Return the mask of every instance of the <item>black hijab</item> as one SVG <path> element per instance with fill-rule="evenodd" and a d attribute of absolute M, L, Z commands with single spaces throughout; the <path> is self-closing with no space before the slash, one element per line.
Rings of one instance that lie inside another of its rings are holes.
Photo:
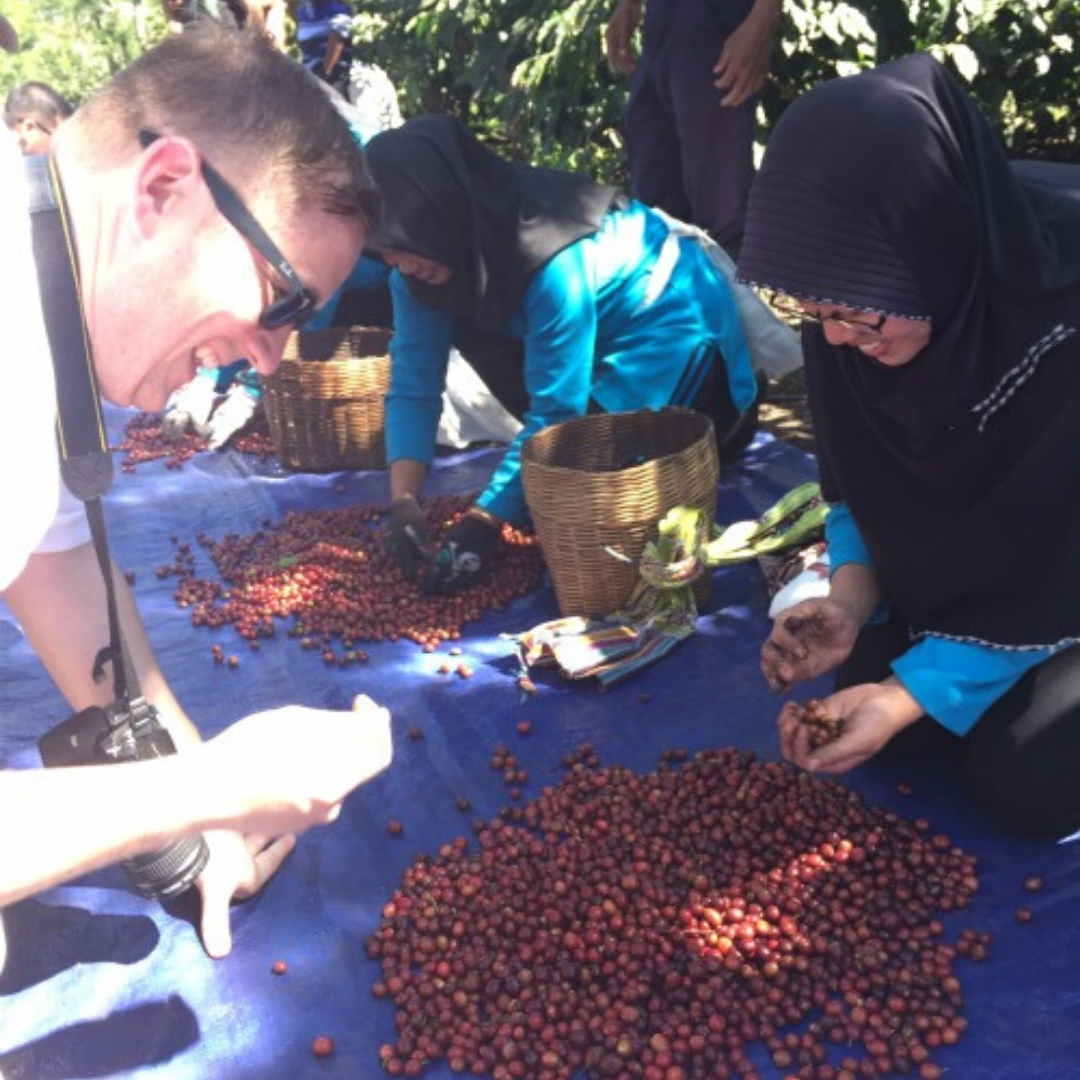
<path fill-rule="evenodd" d="M 750 198 L 739 278 L 811 301 L 932 321 L 931 343 L 903 367 L 884 368 L 849 346 L 829 346 L 819 325 L 806 324 L 802 337 L 826 497 L 846 499 L 875 560 L 882 584 L 915 630 L 1012 646 L 1049 644 L 1080 635 L 1080 365 L 1080 168 L 1008 161 L 989 124 L 946 70 L 929 56 L 911 56 L 860 75 L 824 83 L 791 105 L 773 132 Z"/>
<path fill-rule="evenodd" d="M 366 157 L 383 199 L 383 222 L 367 244 L 371 250 L 402 250 L 434 260 L 452 269 L 452 278 L 444 287 L 407 279 L 411 293 L 425 304 L 453 311 L 486 330 L 500 330 L 514 314 L 533 275 L 556 254 L 580 238 L 594 233 L 619 195 L 618 190 L 569 173 L 508 163 L 483 145 L 462 123 L 446 115 L 416 117 L 398 128 L 377 134 L 366 146 Z"/>

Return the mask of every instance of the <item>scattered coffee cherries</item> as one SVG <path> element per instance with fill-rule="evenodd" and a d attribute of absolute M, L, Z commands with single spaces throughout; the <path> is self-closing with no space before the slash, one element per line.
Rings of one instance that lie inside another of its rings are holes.
<path fill-rule="evenodd" d="M 482 589 L 439 595 L 425 594 L 416 582 L 406 580 L 387 553 L 382 507 L 362 503 L 347 509 L 289 513 L 282 522 L 244 536 L 232 534 L 215 541 L 200 533 L 196 538 L 217 568 L 218 579 L 198 577 L 190 544 L 177 544 L 175 560 L 156 571 L 158 578 L 178 577 L 174 597 L 181 608 L 190 609 L 193 625 L 219 628 L 231 624 L 250 645 L 276 636 L 278 620 L 292 620 L 288 632 L 304 649 L 318 650 L 326 666 L 343 667 L 368 661 L 368 655 L 357 642 L 409 640 L 430 651 L 460 638 L 462 626 L 539 587 L 544 565 L 536 537 L 503 527 L 500 553 Z M 472 503 L 466 496 L 436 496 L 425 501 L 424 508 L 429 531 L 435 543 Z M 463 660 L 437 669 L 470 679 L 473 667 Z"/>

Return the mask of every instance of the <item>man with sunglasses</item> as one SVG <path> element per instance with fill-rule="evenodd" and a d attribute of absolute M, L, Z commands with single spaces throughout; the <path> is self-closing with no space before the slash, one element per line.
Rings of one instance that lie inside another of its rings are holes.
<path fill-rule="evenodd" d="M 203 27 L 169 39 L 124 70 L 70 119 L 56 136 L 48 171 L 70 245 L 86 342 L 101 395 L 115 404 L 155 411 L 197 368 L 247 356 L 262 375 L 277 368 L 288 334 L 337 288 L 357 258 L 376 209 L 373 188 L 351 133 L 312 77 L 259 34 Z M 82 767 L 0 772 L 0 907 L 97 867 L 159 848 L 168 838 L 204 831 L 210 857 L 197 882 L 203 901 L 201 931 L 208 954 L 221 957 L 230 949 L 228 903 L 253 893 L 272 875 L 295 843 L 291 833 L 334 818 L 345 794 L 389 762 L 388 714 L 364 697 L 350 715 L 292 706 L 247 718 L 205 744 L 182 711 L 154 658 L 125 581 L 113 572 L 119 620 L 142 694 L 156 710 L 180 753 L 112 768 Z M 92 676 L 98 650 L 111 639 L 106 592 L 83 506 L 61 485 L 55 427 L 57 400 L 31 239 L 29 174 L 11 143 L 0 146 L 0 310 L 4 314 L 6 381 L 0 404 L 0 496 L 7 514 L 0 535 L 0 591 L 24 633 L 74 711 L 111 707 L 113 686 Z M 221 126 L 220 102 L 230 101 L 228 126 Z"/>

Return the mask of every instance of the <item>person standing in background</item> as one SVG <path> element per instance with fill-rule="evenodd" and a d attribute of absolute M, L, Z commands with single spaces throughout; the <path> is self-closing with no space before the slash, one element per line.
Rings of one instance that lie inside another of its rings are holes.
<path fill-rule="evenodd" d="M 753 151 L 757 94 L 768 72 L 772 44 L 782 8 L 782 0 L 649 0 L 643 11 L 643 0 L 619 0 L 606 29 L 606 53 L 612 71 L 632 78 L 625 120 L 633 197 L 705 230 L 735 258 L 740 247 L 748 192 L 754 174 Z M 643 31 L 640 58 L 633 41 L 640 24 Z"/>
<path fill-rule="evenodd" d="M 352 61 L 351 31 L 352 11 L 346 0 L 288 0 L 288 6 L 296 21 L 296 35 L 303 65 L 346 97 Z"/>
<path fill-rule="evenodd" d="M 5 103 L 4 122 L 15 135 L 24 155 L 44 154 L 48 152 L 53 133 L 65 119 L 73 113 L 73 107 L 70 102 L 45 82 L 29 81 L 18 86 L 9 93 Z"/>

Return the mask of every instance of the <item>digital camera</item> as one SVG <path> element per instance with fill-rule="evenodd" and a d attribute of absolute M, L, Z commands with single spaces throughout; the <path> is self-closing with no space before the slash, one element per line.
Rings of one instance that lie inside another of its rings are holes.
<path fill-rule="evenodd" d="M 104 708 L 94 706 L 81 711 L 50 730 L 38 742 L 41 758 L 46 768 L 128 763 L 169 756 L 176 753 L 175 744 L 153 706 L 140 697 L 133 700 L 117 701 Z M 157 850 L 125 860 L 122 864 L 132 883 L 141 894 L 150 898 L 164 899 L 177 895 L 192 885 L 205 866 L 210 855 L 202 836 L 177 838 Z"/>

